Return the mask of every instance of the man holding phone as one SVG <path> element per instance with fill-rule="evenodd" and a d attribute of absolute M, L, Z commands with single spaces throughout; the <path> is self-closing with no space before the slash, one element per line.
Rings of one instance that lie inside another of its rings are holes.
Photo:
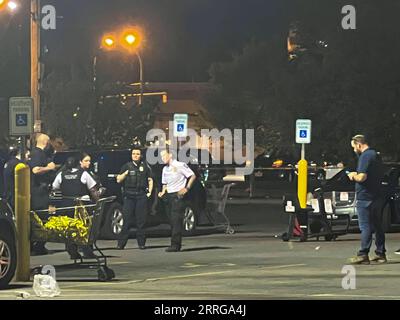
<path fill-rule="evenodd" d="M 372 236 L 375 232 L 375 246 L 376 244 L 375 256 L 371 261 L 379 263 L 387 263 L 385 244 L 385 236 L 382 221 L 382 207 L 383 203 L 382 196 L 382 189 L 383 169 L 381 160 L 375 150 L 371 149 L 364 135 L 355 135 L 351 141 L 351 145 L 354 151 L 359 157 L 358 159 L 357 172 L 348 172 L 348 178 L 356 183 L 356 208 L 358 216 L 358 221 L 361 234 L 361 248 L 356 257 L 350 259 L 350 263 L 355 264 L 370 264 L 369 253 L 372 242 Z"/>

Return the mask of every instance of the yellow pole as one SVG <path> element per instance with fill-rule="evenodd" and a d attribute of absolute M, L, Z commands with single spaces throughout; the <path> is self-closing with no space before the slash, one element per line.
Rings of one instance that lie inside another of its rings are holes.
<path fill-rule="evenodd" d="M 304 159 L 303 159 L 298 162 L 298 198 L 301 209 L 305 209 L 307 205 L 307 190 L 308 166 L 308 162 Z"/>
<path fill-rule="evenodd" d="M 30 281 L 30 170 L 27 165 L 20 163 L 15 167 L 15 208 L 17 228 L 17 258 L 16 281 Z"/>

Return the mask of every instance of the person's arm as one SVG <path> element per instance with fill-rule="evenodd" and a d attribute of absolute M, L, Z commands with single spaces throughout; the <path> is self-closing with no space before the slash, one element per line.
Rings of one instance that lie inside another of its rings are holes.
<path fill-rule="evenodd" d="M 39 166 L 33 167 L 32 172 L 33 174 L 40 175 L 44 174 L 48 172 L 53 171 L 56 169 L 56 164 L 55 166 L 54 162 L 49 162 L 46 167 L 41 167 Z"/>
<path fill-rule="evenodd" d="M 167 190 L 167 185 L 163 184 L 162 189 L 162 191 L 158 193 L 158 197 L 161 197 L 159 198 L 163 197 Z"/>
<path fill-rule="evenodd" d="M 179 191 L 178 190 L 178 195 L 184 196 L 182 195 L 184 195 L 189 191 L 192 186 L 192 185 L 196 179 L 196 177 L 195 173 L 191 170 L 187 164 L 183 164 L 183 166 L 179 169 L 182 174 L 188 179 L 187 183 L 185 187 Z"/>
<path fill-rule="evenodd" d="M 366 181 L 367 177 L 368 177 L 366 173 L 364 173 L 350 172 L 348 175 L 349 179 L 358 183 L 362 183 L 362 182 Z"/>
<path fill-rule="evenodd" d="M 55 190 L 60 190 L 61 186 L 62 179 L 61 176 L 61 171 L 56 177 L 54 181 L 53 180 L 52 189 Z"/>
<path fill-rule="evenodd" d="M 83 183 L 87 186 L 89 193 L 90 197 L 92 200 L 92 201 L 96 202 L 100 199 L 100 195 L 99 188 L 96 181 L 93 178 L 89 173 L 85 171 L 82 175 L 81 182 Z"/>
<path fill-rule="evenodd" d="M 148 187 L 149 185 L 147 197 L 150 197 L 152 193 L 153 189 L 153 180 L 150 176 L 148 179 Z"/>
<path fill-rule="evenodd" d="M 125 180 L 129 173 L 129 171 L 126 165 L 124 165 L 121 169 L 121 171 L 119 175 L 118 174 L 116 181 L 117 179 L 117 183 L 121 183 Z"/>
<path fill-rule="evenodd" d="M 349 179 L 358 183 L 361 183 L 365 181 L 368 177 L 367 173 L 371 162 L 374 158 L 369 155 L 362 155 L 359 161 L 358 167 L 357 168 L 357 172 L 350 172 L 348 175 Z"/>
<path fill-rule="evenodd" d="M 188 180 L 188 181 L 186 185 L 186 187 L 185 187 L 179 191 L 178 190 L 178 195 L 181 195 L 182 196 L 189 192 L 189 191 L 191 188 L 193 184 L 196 179 L 196 177 L 194 173 Z"/>

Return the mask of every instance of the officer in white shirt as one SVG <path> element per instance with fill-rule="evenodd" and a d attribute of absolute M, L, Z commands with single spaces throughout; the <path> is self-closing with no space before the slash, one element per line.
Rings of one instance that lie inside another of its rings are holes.
<path fill-rule="evenodd" d="M 161 198 L 165 196 L 167 213 L 170 219 L 171 229 L 171 246 L 166 249 L 166 252 L 177 252 L 181 250 L 182 234 L 184 210 L 184 198 L 192 186 L 196 178 L 194 172 L 184 163 L 173 159 L 172 154 L 169 149 L 166 149 L 161 152 L 162 161 L 167 165 L 163 168 L 162 175 L 162 183 L 163 187 L 161 192 L 157 195 Z"/>

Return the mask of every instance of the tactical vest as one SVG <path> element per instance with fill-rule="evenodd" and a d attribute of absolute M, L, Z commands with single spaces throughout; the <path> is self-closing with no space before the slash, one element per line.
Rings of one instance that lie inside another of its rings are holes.
<path fill-rule="evenodd" d="M 124 182 L 124 193 L 129 195 L 146 192 L 146 190 L 148 187 L 148 179 L 145 164 L 142 162 L 136 167 L 131 161 L 128 165 L 129 174 L 127 176 Z"/>
<path fill-rule="evenodd" d="M 71 170 L 67 170 L 63 172 L 62 173 L 61 178 L 62 176 L 61 188 L 60 188 L 63 196 L 70 197 L 80 197 L 86 195 L 88 195 L 88 190 L 86 185 L 81 182 L 81 178 L 84 172 L 83 170 L 79 170 L 77 171 L 71 172 Z"/>

